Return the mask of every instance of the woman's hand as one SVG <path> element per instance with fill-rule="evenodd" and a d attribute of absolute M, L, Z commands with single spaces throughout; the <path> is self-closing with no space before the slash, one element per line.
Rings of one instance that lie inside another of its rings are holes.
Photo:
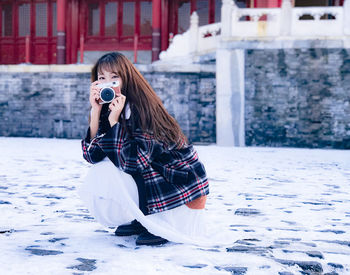
<path fill-rule="evenodd" d="M 96 82 L 91 83 L 90 90 L 90 98 L 89 98 L 91 106 L 94 112 L 95 111 L 100 112 L 102 108 L 102 104 L 98 104 L 101 102 L 100 97 L 100 89 L 102 89 L 96 86 L 101 82 L 97 81 L 94 81 Z"/>
<path fill-rule="evenodd" d="M 117 93 L 117 95 L 109 105 L 109 110 L 111 111 L 108 118 L 111 127 L 112 127 L 118 122 L 120 115 L 123 109 L 125 104 L 126 98 L 124 95 L 120 94 L 118 95 Z"/>

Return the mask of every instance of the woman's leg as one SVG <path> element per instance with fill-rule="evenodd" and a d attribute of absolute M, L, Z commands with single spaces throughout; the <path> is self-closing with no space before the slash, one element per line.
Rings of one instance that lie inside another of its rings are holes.
<path fill-rule="evenodd" d="M 134 216 L 128 211 L 130 203 L 138 206 L 138 193 L 136 184 L 131 176 L 125 173 L 118 168 L 106 157 L 104 160 L 93 165 L 90 169 L 83 184 L 78 192 L 83 201 L 91 214 L 95 217 L 97 221 L 106 226 L 117 226 L 134 220 Z"/>

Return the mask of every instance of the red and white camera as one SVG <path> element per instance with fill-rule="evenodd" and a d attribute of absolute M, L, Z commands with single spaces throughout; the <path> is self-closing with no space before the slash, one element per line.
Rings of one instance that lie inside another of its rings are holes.
<path fill-rule="evenodd" d="M 102 102 L 100 104 L 110 103 L 115 97 L 116 93 L 116 89 L 115 88 L 119 87 L 120 83 L 119 81 L 113 81 L 111 82 L 98 84 L 97 87 L 101 88 L 100 93 L 100 98 Z"/>

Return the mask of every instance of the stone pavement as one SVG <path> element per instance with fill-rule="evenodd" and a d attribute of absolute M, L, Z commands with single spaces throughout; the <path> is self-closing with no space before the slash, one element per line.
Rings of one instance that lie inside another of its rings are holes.
<path fill-rule="evenodd" d="M 71 140 L 14 138 L 0 138 L 1 157 L 0 164 L 0 264 L 0 274 L 199 274 L 350 274 L 350 155 L 348 151 L 277 148 L 229 148 L 213 146 L 197 146 L 200 157 L 205 164 L 210 182 L 210 193 L 207 206 L 208 227 L 218 229 L 229 236 L 228 240 L 231 244 L 226 246 L 204 247 L 171 243 L 156 247 L 139 247 L 134 244 L 135 237 L 117 237 L 113 235 L 114 228 L 105 228 L 93 219 L 76 194 L 76 188 L 82 183 L 89 166 L 82 160 L 79 140 Z"/>

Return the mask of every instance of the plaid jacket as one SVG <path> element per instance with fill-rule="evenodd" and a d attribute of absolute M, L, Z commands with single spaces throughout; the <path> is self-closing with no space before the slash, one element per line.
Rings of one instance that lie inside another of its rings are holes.
<path fill-rule="evenodd" d="M 129 174 L 134 175 L 137 173 L 141 174 L 144 182 L 145 203 L 147 210 L 145 214 L 151 214 L 171 209 L 187 203 L 209 193 L 209 186 L 204 166 L 199 160 L 197 153 L 191 144 L 182 149 L 168 148 L 163 144 L 155 140 L 151 135 L 136 131 L 131 139 L 121 124 L 117 123 L 105 133 L 96 137 L 90 141 L 90 129 L 88 129 L 87 137 L 82 140 L 82 147 L 84 159 L 93 164 L 98 162 L 107 156 L 116 166 Z"/>

